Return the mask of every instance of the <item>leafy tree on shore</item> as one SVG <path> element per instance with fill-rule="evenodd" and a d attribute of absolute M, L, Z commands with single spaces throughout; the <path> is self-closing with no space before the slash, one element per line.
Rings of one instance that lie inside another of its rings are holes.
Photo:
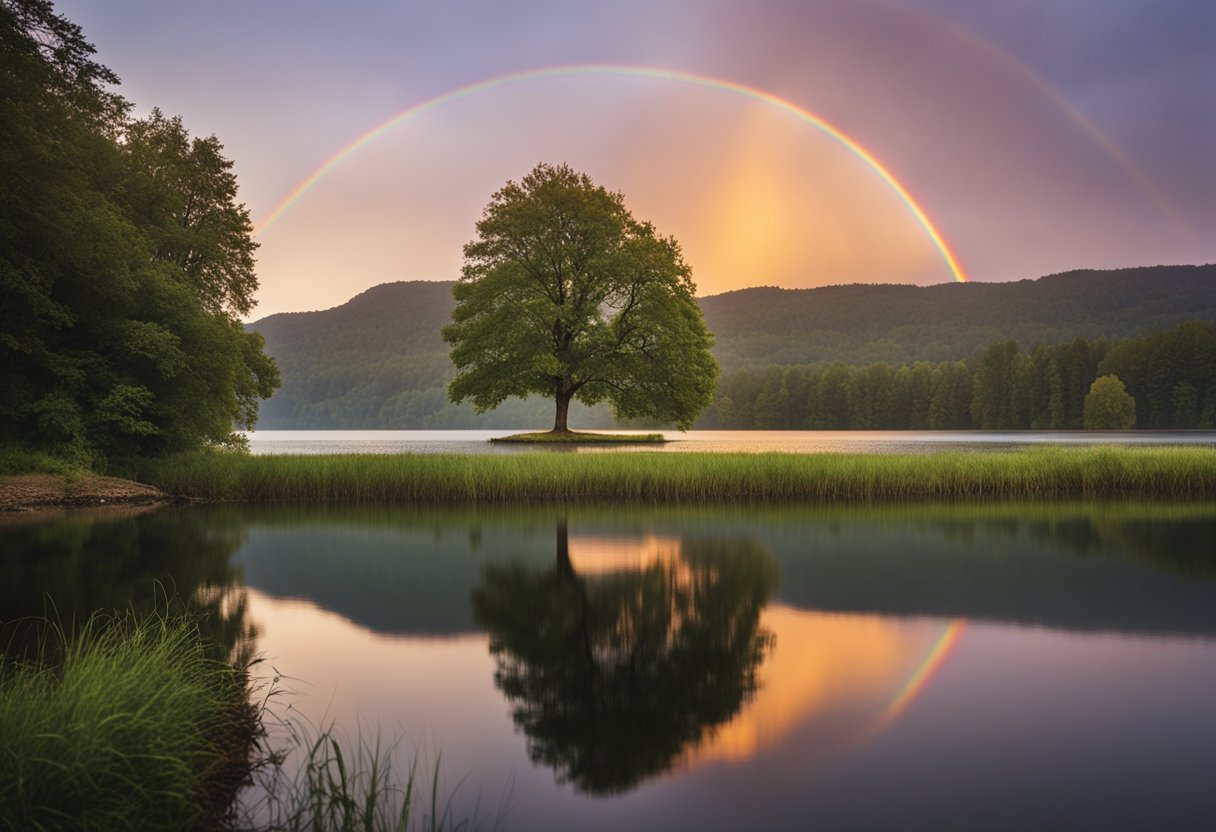
<path fill-rule="evenodd" d="M 1095 380 L 1092 385 L 1084 403 L 1084 425 L 1087 430 L 1127 430 L 1135 425 L 1136 406 L 1134 399 L 1128 394 L 1123 382 L 1113 375 L 1106 375 Z"/>
<path fill-rule="evenodd" d="M 447 389 L 453 402 L 469 399 L 481 413 L 511 397 L 552 396 L 556 405 L 554 432 L 565 432 L 571 399 L 590 405 L 607 400 L 619 418 L 656 420 L 687 429 L 710 402 L 719 369 L 709 350 L 713 341 L 694 298 L 695 288 L 677 242 L 631 216 L 620 193 L 612 193 L 565 165 L 539 165 L 519 182 L 509 182 L 493 196 L 477 226 L 477 239 L 465 246 L 462 278 L 452 290 L 456 301 L 451 324 L 442 330 L 458 372 Z"/>
<path fill-rule="evenodd" d="M 157 111 L 145 121 L 130 120 L 128 103 L 111 90 L 118 78 L 92 59 L 93 50 L 77 27 L 40 0 L 0 0 L 0 235 L 0 434 L 6 441 L 48 450 L 86 463 L 234 441 L 233 425 L 252 425 L 259 401 L 277 387 L 277 370 L 258 334 L 246 333 L 237 315 L 250 311 L 256 283 L 248 211 L 236 202 L 236 183 L 217 139 L 191 139 L 178 119 L 167 119 Z"/>

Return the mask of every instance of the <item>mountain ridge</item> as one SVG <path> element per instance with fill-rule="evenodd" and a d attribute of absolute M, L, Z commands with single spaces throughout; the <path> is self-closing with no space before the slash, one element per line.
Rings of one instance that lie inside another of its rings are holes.
<path fill-rule="evenodd" d="M 844 284 L 803 289 L 757 286 L 697 299 L 717 340 L 714 352 L 726 374 L 744 368 L 840 360 L 850 364 L 903 363 L 965 359 L 995 341 L 1014 339 L 1025 346 L 1066 342 L 1078 338 L 1121 338 L 1140 335 L 1193 319 L 1216 319 L 1216 264 L 1138 267 L 1113 270 L 1081 269 L 1006 283 Z M 510 401 L 484 418 L 446 401 L 445 386 L 453 371 L 439 330 L 451 319 L 453 281 L 401 281 L 376 285 L 327 310 L 276 313 L 246 325 L 266 337 L 266 350 L 279 361 L 284 387 L 263 405 L 260 428 L 479 427 L 543 426 L 552 419 L 548 400 Z M 611 425 L 611 415 L 602 409 L 577 414 L 580 425 Z"/>

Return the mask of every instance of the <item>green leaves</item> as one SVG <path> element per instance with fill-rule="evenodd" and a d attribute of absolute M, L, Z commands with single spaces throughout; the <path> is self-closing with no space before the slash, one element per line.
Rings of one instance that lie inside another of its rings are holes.
<path fill-rule="evenodd" d="M 77 28 L 37 0 L 0 0 L 0 191 L 0 390 L 0 434 L 10 441 L 92 460 L 155 453 L 228 441 L 235 425 L 253 423 L 259 398 L 270 394 L 279 377 L 258 336 L 245 334 L 237 316 L 250 311 L 256 284 L 249 212 L 236 202 L 236 179 L 216 137 L 191 138 L 179 118 L 167 118 L 157 110 L 140 122 L 127 119 L 128 104 L 110 88 L 118 79 L 91 59 L 92 50 Z"/>
<path fill-rule="evenodd" d="M 1084 425 L 1087 430 L 1126 430 L 1134 427 L 1136 415 L 1136 403 L 1128 393 L 1122 381 L 1115 375 L 1104 375 L 1094 381 L 1084 403 Z"/>
<path fill-rule="evenodd" d="M 565 165 L 539 165 L 519 183 L 509 182 L 493 196 L 477 226 L 478 238 L 466 245 L 462 278 L 454 288 L 455 307 L 451 324 L 442 331 L 458 373 L 447 389 L 453 402 L 471 400 L 479 413 L 493 408 L 509 397 L 552 396 L 557 406 L 555 429 L 566 429 L 565 412 L 572 397 L 587 404 L 608 401 L 619 417 L 673 423 L 685 430 L 709 403 L 719 370 L 708 350 L 713 341 L 694 299 L 695 286 L 675 240 L 658 236 L 650 224 L 636 221 L 625 207 L 623 199 Z"/>
<path fill-rule="evenodd" d="M 237 185 L 232 169 L 233 163 L 222 155 L 223 146 L 215 136 L 190 138 L 180 117 L 167 118 L 156 108 L 148 118 L 128 124 L 122 146 L 133 173 L 125 194 L 129 209 L 150 238 L 156 257 L 179 266 L 208 311 L 246 314 L 254 308 L 252 296 L 257 287 L 253 255 L 257 245 L 252 236 L 252 223 L 246 206 L 236 203 Z"/>

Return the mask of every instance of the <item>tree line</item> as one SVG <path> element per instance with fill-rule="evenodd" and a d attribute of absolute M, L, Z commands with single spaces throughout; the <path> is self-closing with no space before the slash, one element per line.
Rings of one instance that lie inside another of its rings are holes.
<path fill-rule="evenodd" d="M 1117 376 L 1135 402 L 1135 427 L 1145 429 L 1216 429 L 1216 321 L 1192 321 L 1142 337 L 1118 341 L 1076 339 L 1069 343 L 1024 349 L 1014 340 L 995 342 L 966 360 L 856 366 L 838 362 L 738 370 L 721 378 L 712 405 L 698 427 L 732 429 L 986 429 L 1080 429 L 1085 427 L 1085 401 L 1095 381 L 1102 376 Z"/>
<path fill-rule="evenodd" d="M 112 459 L 236 441 L 233 425 L 252 425 L 260 402 L 279 384 L 276 365 L 263 351 L 262 336 L 245 331 L 238 317 L 251 311 L 256 287 L 252 226 L 246 207 L 238 203 L 236 177 L 217 137 L 192 137 L 179 118 L 154 110 L 145 118 L 132 118 L 130 103 L 113 91 L 118 77 L 96 61 L 79 27 L 54 12 L 47 0 L 0 0 L 0 297 L 0 444 L 37 448 L 95 466 Z"/>
<path fill-rule="evenodd" d="M 716 336 L 715 355 L 724 372 L 757 367 L 839 361 L 853 365 L 941 362 L 965 359 L 996 341 L 1012 339 L 1025 346 L 1065 343 L 1078 337 L 1094 340 L 1137 337 L 1191 320 L 1216 320 L 1216 264 L 1197 266 L 1157 266 L 1098 271 L 1082 270 L 1008 283 L 956 283 L 927 286 L 893 285 L 844 285 L 792 290 L 761 286 L 700 299 L 707 323 Z"/>

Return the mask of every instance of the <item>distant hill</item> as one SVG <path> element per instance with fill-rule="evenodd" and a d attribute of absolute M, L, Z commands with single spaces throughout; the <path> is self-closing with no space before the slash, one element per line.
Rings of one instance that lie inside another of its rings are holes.
<path fill-rule="evenodd" d="M 881 362 L 943 361 L 964 358 L 995 341 L 1015 339 L 1025 347 L 1066 342 L 1078 338 L 1118 338 L 1139 335 L 1189 320 L 1216 318 L 1216 265 L 1143 267 L 1108 271 L 1081 270 L 1010 283 L 953 283 L 928 286 L 858 284 L 794 290 L 765 287 L 745 289 L 700 299 L 707 322 L 717 338 L 716 356 L 725 371 L 754 366 L 804 364 L 833 359 L 859 365 Z"/>
<path fill-rule="evenodd" d="M 1150 267 L 1109 271 L 1082 270 L 1012 283 L 943 284 L 925 287 L 902 285 L 851 285 L 792 290 L 760 286 L 700 299 L 706 319 L 717 338 L 716 354 L 726 373 L 744 367 L 837 360 L 858 364 L 964 359 L 991 342 L 1013 338 L 1027 347 L 1076 339 L 1131 337 L 1193 319 L 1216 319 L 1216 265 Z M 273 315 L 248 325 L 263 335 L 282 372 L 283 388 L 262 406 L 259 428 L 386 428 L 545 427 L 553 417 L 547 400 L 509 401 L 489 416 L 477 417 L 468 405 L 457 407 L 446 401 L 445 386 L 453 371 L 439 329 L 450 320 L 452 282 L 382 283 L 342 305 L 325 311 Z M 572 414 L 572 423 L 587 427 L 608 426 L 611 417 L 601 409 Z"/>
<path fill-rule="evenodd" d="M 545 427 L 553 423 L 552 403 L 546 399 L 510 400 L 488 416 L 478 417 L 468 404 L 458 407 L 446 400 L 446 385 L 454 371 L 439 330 L 451 320 L 453 282 L 416 281 L 381 284 L 361 293 L 343 305 L 324 311 L 274 314 L 247 326 L 265 336 L 267 351 L 279 362 L 283 387 L 261 407 L 258 428 L 402 428 Z M 572 423 L 586 427 L 611 425 L 611 415 L 602 409 L 592 414 L 580 406 L 572 409 Z"/>

